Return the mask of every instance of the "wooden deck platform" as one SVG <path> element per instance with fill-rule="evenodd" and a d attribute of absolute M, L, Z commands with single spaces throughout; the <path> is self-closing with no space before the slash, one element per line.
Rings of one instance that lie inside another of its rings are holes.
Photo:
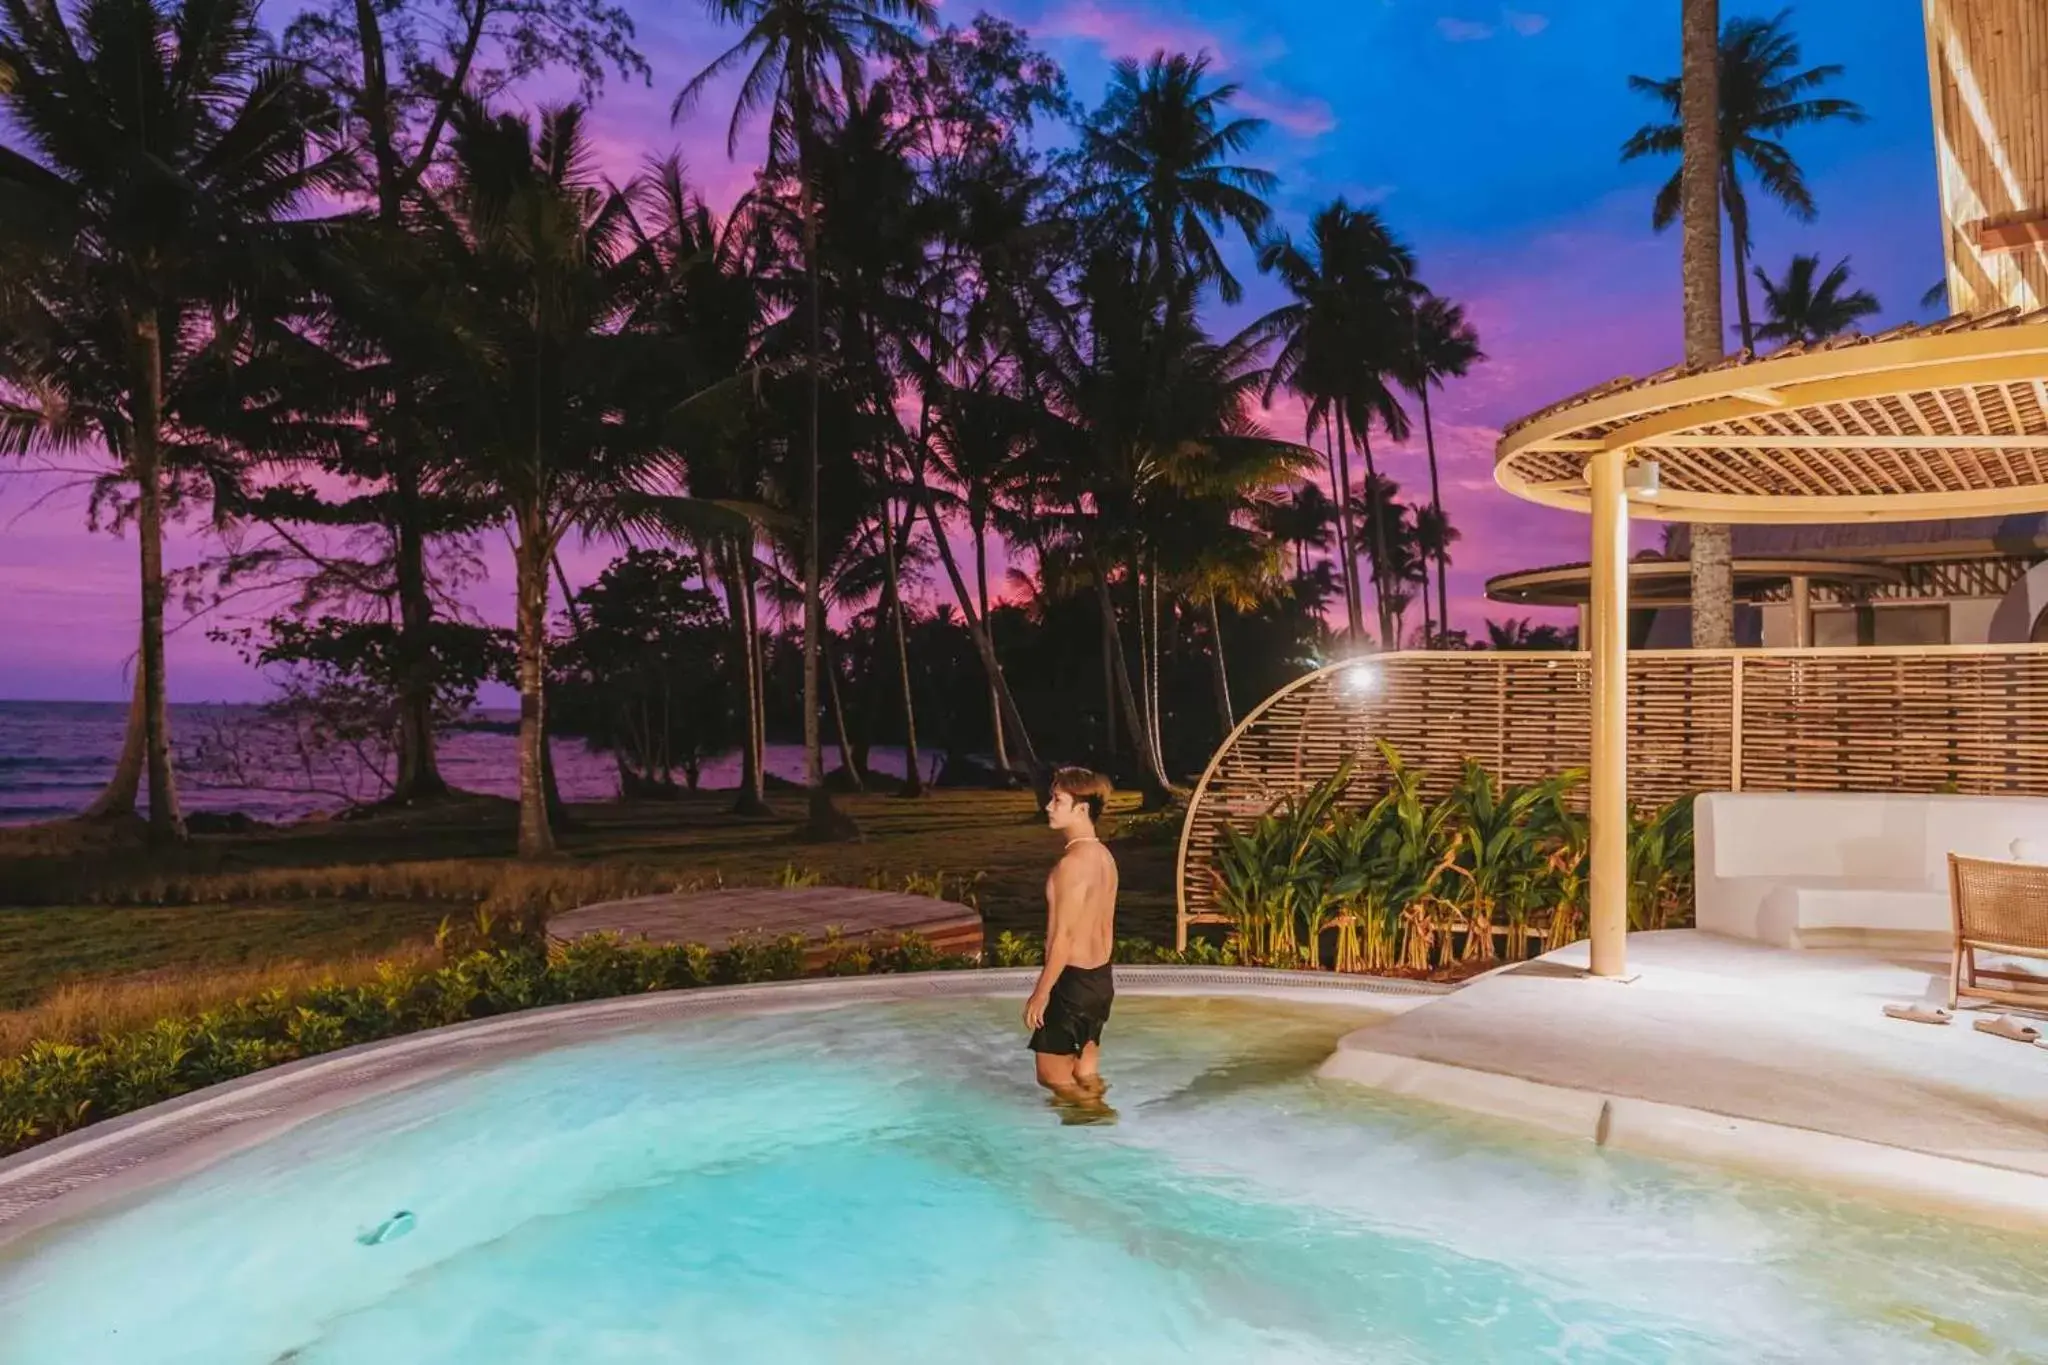
<path fill-rule="evenodd" d="M 795 933 L 818 942 L 834 931 L 845 939 L 858 940 L 916 933 L 945 954 L 978 954 L 983 948 L 982 918 L 976 910 L 958 903 L 892 892 L 818 886 L 795 889 L 755 888 L 657 895 L 591 905 L 555 915 L 548 924 L 549 937 L 564 941 L 604 932 L 659 943 L 697 943 L 716 949 L 748 935 L 774 937 Z"/>

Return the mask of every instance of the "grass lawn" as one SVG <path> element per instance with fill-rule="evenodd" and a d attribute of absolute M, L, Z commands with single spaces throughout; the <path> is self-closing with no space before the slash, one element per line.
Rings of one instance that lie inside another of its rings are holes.
<path fill-rule="evenodd" d="M 175 854 L 147 856 L 131 838 L 55 826 L 0 832 L 0 1008 L 19 1008 L 61 985 L 154 973 L 216 970 L 285 961 L 320 962 L 426 942 L 442 918 L 466 919 L 469 906 L 446 898 L 233 898 L 196 904 L 151 904 L 150 887 L 180 878 L 422 865 L 456 883 L 493 876 L 513 867 L 514 808 L 505 802 L 477 799 L 428 810 L 238 834 L 201 835 Z M 813 871 L 827 884 L 861 885 L 877 875 L 893 883 L 912 873 L 981 878 L 978 893 L 989 934 L 1043 928 L 1043 880 L 1059 847 L 1024 792 L 941 791 L 913 801 L 879 794 L 837 798 L 863 829 L 862 842 L 801 844 L 791 834 L 803 811 L 800 793 L 778 795 L 776 816 L 742 821 L 727 813 L 728 795 L 572 807 L 558 868 L 631 867 L 741 884 L 773 882 L 787 866 Z M 1178 824 L 1147 822 L 1119 836 L 1112 821 L 1108 831 L 1123 874 L 1118 934 L 1170 942 L 1173 922 L 1172 866 Z M 1111 811 L 1134 814 L 1137 797 L 1123 794 Z"/>

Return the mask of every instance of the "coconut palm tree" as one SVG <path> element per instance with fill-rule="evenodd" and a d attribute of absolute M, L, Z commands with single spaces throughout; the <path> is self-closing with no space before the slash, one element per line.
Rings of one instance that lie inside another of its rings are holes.
<path fill-rule="evenodd" d="M 672 120 L 682 118 L 714 80 L 744 66 L 745 72 L 728 129 L 728 152 L 735 152 L 748 119 L 765 111 L 768 121 L 768 170 L 794 177 L 801 231 L 806 297 L 808 387 L 804 637 L 804 740 L 811 834 L 817 838 L 852 833 L 849 820 L 834 810 L 823 780 L 820 723 L 821 642 L 826 627 L 822 593 L 819 461 L 819 386 L 822 361 L 821 275 L 816 258 L 818 223 L 815 200 L 816 147 L 828 120 L 865 86 L 865 56 L 908 40 L 899 24 L 933 25 L 937 14 L 929 0 L 706 0 L 706 8 L 719 22 L 744 26 L 743 36 L 683 86 L 671 109 Z"/>
<path fill-rule="evenodd" d="M 1754 273 L 1762 290 L 1768 320 L 1755 331 L 1760 341 L 1816 343 L 1853 329 L 1861 319 L 1878 313 L 1881 306 L 1875 296 L 1865 289 L 1847 290 L 1851 270 L 1846 256 L 1816 282 L 1820 263 L 1818 255 L 1794 255 L 1782 280 L 1773 282 L 1760 267 Z"/>
<path fill-rule="evenodd" d="M 760 454 L 765 443 L 754 387 L 742 381 L 757 372 L 756 342 L 766 305 L 758 244 L 743 216 L 721 221 L 686 180 L 680 160 L 673 156 L 652 163 L 627 213 L 644 286 L 635 300 L 627 329 L 661 342 L 671 397 L 682 400 L 669 414 L 687 485 L 697 499 L 748 511 L 755 519 L 721 526 L 696 515 L 662 516 L 674 506 L 649 508 L 661 534 L 696 547 L 707 585 L 720 584 L 735 642 L 733 681 L 743 692 L 741 711 L 745 719 L 740 785 L 733 810 L 744 815 L 768 815 L 765 787 L 765 694 L 755 596 L 757 549 L 770 483 Z"/>
<path fill-rule="evenodd" d="M 1292 547 L 1294 554 L 1294 577 L 1303 578 L 1309 574 L 1309 553 L 1329 547 L 1337 514 L 1335 504 L 1315 483 L 1304 483 L 1293 488 L 1286 497 L 1261 504 L 1258 515 L 1260 527 L 1268 537 L 1283 547 Z"/>
<path fill-rule="evenodd" d="M 208 435 L 209 405 L 236 401 L 235 376 L 301 287 L 292 267 L 317 227 L 294 220 L 312 196 L 341 188 L 342 166 L 315 148 L 334 130 L 332 110 L 294 66 L 277 60 L 257 21 L 255 0 L 90 0 L 68 7 L 11 0 L 0 8 L 0 102 L 14 135 L 0 150 L 0 379 L 16 396 L 0 409 L 0 453 L 103 449 L 112 463 L 106 486 L 131 488 L 140 560 L 141 614 L 139 689 L 152 835 L 177 840 L 185 835 L 171 764 L 164 635 L 163 519 L 184 495 L 233 484 L 233 455 Z"/>
<path fill-rule="evenodd" d="M 1462 534 L 1450 521 L 1438 503 L 1413 508 L 1412 523 L 1415 546 L 1425 569 L 1424 595 L 1426 631 L 1432 639 L 1448 635 L 1448 605 L 1445 569 L 1450 557 L 1450 548 L 1462 538 Z M 1427 568 L 1432 563 L 1436 567 L 1438 588 L 1435 626 L 1433 631 L 1428 630 Z"/>
<path fill-rule="evenodd" d="M 1347 594 L 1348 623 L 1355 641 L 1363 636 L 1362 599 L 1355 566 L 1360 553 L 1369 550 L 1376 565 L 1386 560 L 1378 522 L 1370 526 L 1363 546 L 1354 519 L 1348 443 L 1358 435 L 1370 478 L 1378 476 L 1370 451 L 1370 427 L 1377 421 L 1397 440 L 1407 437 L 1408 421 L 1394 394 L 1392 376 L 1409 344 L 1408 316 L 1420 288 L 1414 278 L 1414 258 L 1371 209 L 1353 209 L 1341 198 L 1314 215 L 1306 245 L 1276 233 L 1260 245 L 1260 269 L 1277 275 L 1293 299 L 1268 313 L 1253 326 L 1260 339 L 1279 343 L 1268 376 L 1267 402 L 1283 386 L 1302 397 L 1310 430 L 1320 421 L 1330 435 L 1332 484 L 1339 510 L 1339 552 Z M 1382 602 L 1377 610 L 1382 638 L 1390 622 Z M 1375 568 L 1376 598 L 1381 583 Z"/>
<path fill-rule="evenodd" d="M 1801 45 L 1789 29 L 1790 9 L 1769 18 L 1730 18 L 1719 34 L 1717 79 L 1719 194 L 1728 217 L 1742 347 L 1751 350 L 1757 338 L 1751 321 L 1746 258 L 1752 244 L 1750 206 L 1740 172 L 1745 165 L 1763 191 L 1803 222 L 1811 222 L 1818 212 L 1803 172 L 1781 139 L 1795 129 L 1832 120 L 1862 122 L 1865 116 L 1859 105 L 1850 100 L 1813 94 L 1843 72 L 1841 65 L 1829 64 L 1802 69 Z M 1687 150 L 1682 77 L 1658 79 L 1632 75 L 1629 87 L 1664 104 L 1675 121 L 1643 125 L 1623 146 L 1623 159 L 1683 153 Z M 1682 169 L 1660 188 L 1653 207 L 1653 224 L 1660 231 L 1679 218 L 1683 196 Z"/>
<path fill-rule="evenodd" d="M 1242 287 L 1222 259 L 1215 232 L 1232 226 L 1249 242 L 1256 241 L 1271 216 L 1265 199 L 1278 185 L 1271 172 L 1231 162 L 1249 149 L 1266 127 L 1264 119 L 1228 116 L 1228 107 L 1241 90 L 1234 82 L 1204 87 L 1211 63 L 1208 54 L 1169 54 L 1161 49 L 1142 66 L 1133 58 L 1116 63 L 1104 103 L 1082 130 L 1081 152 L 1092 178 L 1083 188 L 1082 201 L 1129 225 L 1136 239 L 1141 275 L 1152 280 L 1160 298 L 1172 299 L 1181 278 L 1214 283 L 1226 304 L 1239 301 Z"/>
<path fill-rule="evenodd" d="M 516 564 L 520 766 L 519 853 L 526 858 L 548 855 L 555 848 L 544 789 L 546 618 L 549 564 L 568 532 L 616 525 L 623 501 L 643 492 L 665 447 L 662 422 L 639 397 L 666 377 L 671 352 L 627 327 L 649 284 L 626 193 L 596 179 L 580 106 L 545 109 L 537 124 L 469 102 L 458 110 L 449 183 L 431 231 L 449 266 L 451 323 L 445 338 L 446 371 L 436 378 L 428 403 L 446 425 L 455 457 L 443 477 L 451 491 L 494 502 L 501 510 Z"/>
<path fill-rule="evenodd" d="M 1262 339 L 1251 331 L 1219 343 L 1204 336 L 1194 314 L 1195 280 L 1182 276 L 1175 299 L 1158 301 L 1138 254 L 1111 246 L 1097 251 L 1078 290 L 1087 328 L 1083 345 L 1047 371 L 1048 410 L 1039 436 L 1070 531 L 1093 578 L 1128 731 L 1134 738 L 1148 799 L 1161 800 L 1168 793 L 1159 725 L 1160 590 L 1175 566 L 1162 561 L 1163 531 L 1185 522 L 1190 499 L 1224 498 L 1291 482 L 1315 456 L 1308 448 L 1272 439 L 1252 416 L 1267 377 L 1258 359 Z M 1131 686 L 1114 600 L 1117 576 L 1135 599 L 1141 686 Z"/>
<path fill-rule="evenodd" d="M 1440 386 L 1445 379 L 1464 376 L 1472 365 L 1484 359 L 1475 328 L 1468 322 L 1460 305 L 1430 293 L 1418 301 L 1411 320 L 1412 335 L 1403 375 L 1403 385 L 1420 400 L 1430 478 L 1431 499 L 1428 507 L 1432 527 L 1450 531 L 1443 508 L 1429 391 L 1432 385 Z M 1450 532 L 1450 538 L 1426 537 L 1425 554 L 1435 554 L 1439 632 L 1449 631 L 1446 551 L 1456 532 Z"/>

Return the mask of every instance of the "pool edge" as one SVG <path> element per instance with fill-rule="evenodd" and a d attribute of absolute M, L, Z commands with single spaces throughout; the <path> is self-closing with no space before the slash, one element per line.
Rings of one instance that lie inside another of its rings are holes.
<path fill-rule="evenodd" d="M 1821 1188 L 1836 1194 L 1858 1196 L 1887 1206 L 2030 1235 L 2048 1235 L 2048 1175 L 1762 1120 L 1644 1099 L 1533 1081 L 1517 1076 L 1377 1051 L 1351 1044 L 1349 1035 L 1318 1072 L 1321 1077 L 1488 1118 L 1500 1119 L 1635 1155 L 1697 1164 Z"/>
<path fill-rule="evenodd" d="M 538 1008 L 378 1040 L 273 1067 L 107 1120 L 0 1160 L 0 1248 L 104 1200 L 184 1172 L 198 1153 L 206 1163 L 336 1109 L 502 1055 L 607 1035 L 633 1024 L 713 1015 L 827 1009 L 864 1003 L 1019 994 L 1027 990 L 1038 968 L 980 969 L 690 988 Z M 1254 998 L 1313 1004 L 1401 1008 L 1449 993 L 1454 987 L 1405 980 L 1260 969 L 1134 965 L 1117 967 L 1118 986 L 1125 994 Z"/>

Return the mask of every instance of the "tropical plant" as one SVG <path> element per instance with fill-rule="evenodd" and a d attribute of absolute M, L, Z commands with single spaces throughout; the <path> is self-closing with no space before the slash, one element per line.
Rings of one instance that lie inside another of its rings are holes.
<path fill-rule="evenodd" d="M 1718 54 L 1718 135 L 1719 195 L 1728 217 L 1732 263 L 1737 282 L 1740 341 L 1746 351 L 1758 340 L 1751 321 L 1746 260 L 1752 246 L 1749 199 L 1740 172 L 1745 165 L 1763 191 L 1803 222 L 1811 222 L 1818 212 L 1803 172 L 1781 139 L 1793 130 L 1833 120 L 1862 122 L 1865 114 L 1854 101 L 1814 93 L 1843 73 L 1840 64 L 1826 64 L 1803 69 L 1799 42 L 1789 29 L 1790 9 L 1769 18 L 1743 17 L 1729 19 L 1720 34 Z M 1663 79 L 1631 76 L 1630 88 L 1664 103 L 1675 122 L 1645 124 L 1623 145 L 1623 160 L 1687 151 L 1682 76 Z M 1660 188 L 1653 209 L 1653 223 L 1660 231 L 1678 219 L 1683 195 L 1682 169 Z"/>
<path fill-rule="evenodd" d="M 1848 290 L 1850 266 L 1846 256 L 1818 280 L 1820 260 L 1817 255 L 1794 255 L 1781 281 L 1773 281 L 1759 266 L 1754 273 L 1763 292 L 1767 322 L 1755 329 L 1756 340 L 1768 342 L 1814 344 L 1852 330 L 1860 320 L 1881 311 L 1878 299 L 1866 289 Z"/>
<path fill-rule="evenodd" d="M 1417 300 L 1411 320 L 1411 335 L 1402 377 L 1403 384 L 1419 399 L 1430 475 L 1430 499 L 1427 522 L 1418 514 L 1418 532 L 1428 527 L 1422 548 L 1426 558 L 1435 560 L 1438 611 L 1437 634 L 1450 631 L 1447 588 L 1449 546 L 1457 537 L 1444 511 L 1429 391 L 1449 378 L 1463 377 L 1474 364 L 1484 359 L 1477 333 L 1460 305 L 1430 293 Z"/>
<path fill-rule="evenodd" d="M 1214 233 L 1229 226 L 1255 242 L 1271 215 L 1266 199 L 1278 185 L 1272 173 L 1228 160 L 1246 153 L 1266 127 L 1263 119 L 1230 115 L 1228 107 L 1241 93 L 1236 83 L 1206 85 L 1211 60 L 1206 52 L 1191 55 L 1160 50 L 1143 65 L 1128 57 L 1115 63 L 1106 100 L 1082 130 L 1081 152 L 1087 172 L 1079 202 L 1104 214 L 1108 235 L 1136 238 L 1138 274 L 1160 299 L 1176 298 L 1183 281 L 1215 284 L 1224 303 L 1238 303 L 1242 287 L 1225 263 Z"/>
<path fill-rule="evenodd" d="M 405 352 L 419 321 L 409 271 L 417 267 L 407 208 L 432 191 L 430 172 L 443 160 L 457 107 L 467 97 L 489 98 L 541 72 L 568 67 L 586 101 L 595 97 L 608 72 L 645 78 L 649 68 L 633 45 L 634 24 L 623 9 L 597 0 L 408 0 L 398 4 L 321 0 L 298 10 L 283 32 L 283 49 L 333 102 L 372 208 L 351 226 L 350 250 L 335 254 L 320 328 L 343 372 L 327 377 L 359 437 L 337 448 L 332 469 L 352 490 L 375 489 L 330 501 L 308 488 L 296 503 L 273 510 L 313 527 L 358 526 L 380 531 L 376 558 L 350 575 L 352 593 L 385 601 L 397 635 L 401 712 L 393 803 L 409 803 L 447 791 L 436 758 L 434 640 L 439 590 L 430 551 L 436 538 L 489 521 L 487 513 L 438 496 L 432 486 L 437 455 L 432 432 L 418 421 L 412 384 L 422 371 Z M 332 554 L 291 535 L 282 538 L 293 555 L 332 564 Z"/>
<path fill-rule="evenodd" d="M 824 783 L 820 729 L 822 638 L 827 626 L 822 596 L 819 395 L 823 365 L 821 273 L 818 257 L 817 154 L 826 123 L 864 89 L 866 55 L 906 42 L 900 21 L 927 27 L 937 21 L 929 0 L 706 0 L 706 9 L 721 22 L 745 26 L 742 37 L 683 86 L 672 107 L 672 118 L 680 119 L 715 79 L 743 66 L 747 67 L 729 126 L 728 151 L 735 151 L 748 118 L 765 110 L 768 117 L 768 174 L 794 178 L 805 290 L 806 343 L 804 353 L 808 392 L 804 494 L 804 669 L 803 718 L 810 833 L 815 837 L 839 837 L 851 832 L 851 822 L 834 809 Z"/>
<path fill-rule="evenodd" d="M 543 110 L 537 129 L 520 115 L 494 114 L 472 101 L 458 112 L 451 179 L 433 235 L 463 293 L 449 303 L 457 323 L 446 336 L 433 405 L 460 453 L 441 477 L 446 487 L 499 508 L 513 546 L 516 576 L 520 759 L 519 852 L 526 857 L 544 856 L 555 848 L 544 786 L 548 570 L 564 537 L 576 528 L 595 529 L 618 523 L 627 499 L 642 492 L 665 451 L 661 427 L 632 396 L 647 391 L 652 359 L 642 337 L 623 329 L 645 284 L 625 193 L 596 181 L 580 106 Z"/>
<path fill-rule="evenodd" d="M 1412 253 L 1394 237 L 1376 211 L 1352 208 L 1341 197 L 1312 218 L 1308 242 L 1299 246 L 1284 234 L 1271 236 L 1260 245 L 1259 268 L 1276 275 L 1293 298 L 1253 324 L 1256 336 L 1279 343 L 1268 372 L 1267 401 L 1283 386 L 1303 398 L 1309 433 L 1320 420 L 1329 439 L 1332 485 L 1340 509 L 1339 549 L 1347 595 L 1347 619 L 1354 639 L 1363 635 L 1362 600 L 1355 561 L 1362 552 L 1371 554 L 1380 638 L 1384 643 L 1394 632 L 1382 574 L 1389 557 L 1382 524 L 1375 519 L 1363 546 L 1355 526 L 1349 460 L 1349 442 L 1356 436 L 1365 457 L 1368 487 L 1379 478 L 1370 447 L 1370 429 L 1376 421 L 1397 441 L 1408 436 L 1408 420 L 1394 393 L 1396 372 L 1410 341 L 1409 315 L 1420 290 Z"/>
<path fill-rule="evenodd" d="M 10 396 L 0 406 L 0 455 L 104 449 L 110 464 L 94 501 L 134 497 L 117 515 L 135 522 L 140 560 L 141 629 L 138 690 L 152 834 L 182 840 L 184 828 L 172 772 L 164 636 L 163 520 L 185 501 L 235 488 L 237 456 L 216 434 L 253 395 L 235 377 L 255 353 L 279 343 L 278 320 L 292 311 L 304 287 L 297 270 L 322 228 L 299 217 L 314 197 L 343 187 L 344 164 L 325 144 L 335 131 L 333 112 L 297 66 L 278 60 L 257 21 L 255 0 L 90 0 L 68 7 L 14 0 L 0 9 L 0 105 L 15 135 L 0 150 L 0 380 Z"/>
<path fill-rule="evenodd" d="M 1653 811 L 1631 811 L 1628 851 L 1628 916 L 1631 930 L 1660 930 L 1689 922 L 1693 902 L 1694 836 L 1694 798 L 1683 796 Z"/>
<path fill-rule="evenodd" d="M 1447 870 L 1459 889 L 1445 898 L 1461 911 L 1465 957 L 1487 961 L 1495 956 L 1494 936 L 1503 926 L 1511 943 L 1525 941 L 1533 891 L 1549 859 L 1541 821 L 1560 804 L 1561 795 L 1583 781 L 1583 773 L 1569 773 L 1524 785 L 1503 785 L 1475 761 L 1469 759 L 1448 800 L 1452 810 L 1452 854 Z M 1497 916 L 1505 918 L 1505 926 L 1497 925 Z"/>
<path fill-rule="evenodd" d="M 1294 796 L 1283 797 L 1245 832 L 1228 825 L 1222 831 L 1212 874 L 1219 906 L 1230 919 L 1242 958 L 1248 962 L 1293 965 L 1315 960 L 1316 944 L 1312 934 L 1322 926 L 1340 897 L 1339 887 L 1325 876 L 1326 826 L 1350 784 L 1353 770 L 1347 762 L 1335 773 Z"/>

